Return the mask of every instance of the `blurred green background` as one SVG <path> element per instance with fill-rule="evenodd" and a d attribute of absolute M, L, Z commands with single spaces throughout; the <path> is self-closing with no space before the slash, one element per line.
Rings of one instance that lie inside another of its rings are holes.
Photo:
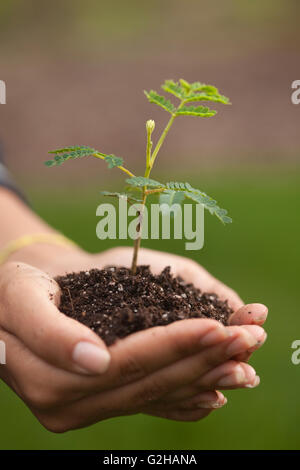
<path fill-rule="evenodd" d="M 177 423 L 143 416 L 115 419 L 62 435 L 54 435 L 44 430 L 21 402 L 4 384 L 0 383 L 0 449 L 299 449 L 299 408 L 300 367 L 291 363 L 291 343 L 300 337 L 300 322 L 298 301 L 300 253 L 299 244 L 300 153 L 299 123 L 300 106 L 291 105 L 291 82 L 299 78 L 299 2 L 282 0 L 210 2 L 198 1 L 102 2 L 11 0 L 0 5 L 0 44 L 1 60 L 0 79 L 6 80 L 8 93 L 7 105 L 0 107 L 0 139 L 4 146 L 9 166 L 25 189 L 33 205 L 41 216 L 90 251 L 100 251 L 116 243 L 97 241 L 95 210 L 100 201 L 98 191 L 112 188 L 119 190 L 121 181 L 115 173 L 108 172 L 99 162 L 79 161 L 58 169 L 46 170 L 42 164 L 48 149 L 71 144 L 91 145 L 124 157 L 130 168 L 142 169 L 144 150 L 145 119 L 155 118 L 158 132 L 167 117 L 147 104 L 142 94 L 144 88 L 157 88 L 165 78 L 199 80 L 217 85 L 233 102 L 232 108 L 221 109 L 216 118 L 209 120 L 187 119 L 176 123 L 164 148 L 153 177 L 186 180 L 213 196 L 229 209 L 234 221 L 232 226 L 223 228 L 216 220 L 206 217 L 204 250 L 184 253 L 184 241 L 144 242 L 145 246 L 191 256 L 222 280 L 237 290 L 246 302 L 257 301 L 269 305 L 270 314 L 267 324 L 268 342 L 251 360 L 262 380 L 258 389 L 227 392 L 228 404 L 200 423 Z"/>

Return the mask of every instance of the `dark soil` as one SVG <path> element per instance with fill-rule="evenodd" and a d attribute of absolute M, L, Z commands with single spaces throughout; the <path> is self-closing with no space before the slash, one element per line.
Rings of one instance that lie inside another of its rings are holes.
<path fill-rule="evenodd" d="M 217 320 L 226 326 L 232 310 L 228 306 L 227 301 L 221 301 L 214 293 L 204 293 L 179 277 L 174 277 L 170 272 L 170 267 L 165 268 L 160 275 L 153 275 L 148 266 L 139 266 L 134 277 L 128 268 L 109 267 L 102 270 L 94 269 L 88 272 L 73 273 L 62 276 L 56 279 L 62 290 L 60 309 L 66 315 L 79 321 L 92 329 L 109 345 L 113 343 L 119 338 L 123 338 L 134 332 L 161 325 L 166 325 L 179 320 L 194 318 L 211 318 Z"/>

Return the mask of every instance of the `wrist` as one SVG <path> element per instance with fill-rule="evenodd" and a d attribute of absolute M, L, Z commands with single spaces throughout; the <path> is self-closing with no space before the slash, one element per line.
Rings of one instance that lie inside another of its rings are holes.
<path fill-rule="evenodd" d="M 43 270 L 50 270 L 50 268 L 62 262 L 66 257 L 73 256 L 84 253 L 79 247 L 55 232 L 46 233 L 37 235 L 32 235 L 32 242 L 28 242 L 28 244 L 21 243 L 20 247 L 16 249 L 7 257 L 6 262 L 10 261 L 21 262 L 29 264 Z M 24 242 L 22 238 L 16 242 Z"/>

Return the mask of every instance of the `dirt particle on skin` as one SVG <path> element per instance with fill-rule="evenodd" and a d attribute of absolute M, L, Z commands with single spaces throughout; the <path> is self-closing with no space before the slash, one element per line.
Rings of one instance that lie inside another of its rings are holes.
<path fill-rule="evenodd" d="M 113 344 L 117 339 L 123 338 L 135 332 L 157 326 L 164 325 L 185 319 L 198 318 L 212 318 L 227 326 L 229 317 L 232 312 L 226 301 L 221 301 L 215 293 L 202 293 L 199 289 L 180 278 L 172 275 L 168 266 L 158 275 L 153 275 L 148 266 L 139 266 L 136 275 L 132 275 L 131 271 L 126 268 L 109 267 L 101 270 L 94 269 L 88 272 L 72 273 L 56 278 L 62 292 L 61 298 L 60 311 L 70 317 L 79 321 L 93 330 L 109 345 Z"/>

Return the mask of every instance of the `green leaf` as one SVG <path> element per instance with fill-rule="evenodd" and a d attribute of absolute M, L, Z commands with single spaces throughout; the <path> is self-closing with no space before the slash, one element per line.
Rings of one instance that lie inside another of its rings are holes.
<path fill-rule="evenodd" d="M 218 112 L 207 107 L 201 106 L 193 107 L 195 106 L 184 106 L 182 107 L 176 111 L 176 116 L 182 115 L 186 115 L 204 117 L 211 117 L 213 116 Z"/>
<path fill-rule="evenodd" d="M 177 83 L 172 80 L 166 80 L 164 84 L 162 85 L 162 89 L 167 92 L 171 94 L 172 94 L 179 99 L 184 99 L 185 95 L 185 90 Z"/>
<path fill-rule="evenodd" d="M 168 100 L 163 96 L 160 95 L 156 92 L 152 90 L 149 92 L 146 91 L 144 92 L 148 99 L 150 103 L 153 103 L 161 107 L 168 112 L 172 114 L 174 114 L 176 110 L 175 106 Z"/>
<path fill-rule="evenodd" d="M 112 154 L 113 155 L 106 155 L 105 154 L 104 159 L 108 164 L 108 168 L 110 168 L 110 169 L 115 167 L 122 166 L 123 164 L 123 159 L 120 157 L 116 157 L 116 156 Z"/>
<path fill-rule="evenodd" d="M 167 190 L 160 194 L 159 201 L 160 204 L 166 204 L 171 207 L 172 205 L 177 204 L 181 204 L 185 197 L 184 192 L 179 192 L 168 190 Z M 161 209 L 162 215 L 165 212 L 162 207 Z M 175 215 L 173 211 L 170 215 Z"/>
<path fill-rule="evenodd" d="M 214 215 L 225 224 L 226 223 L 231 223 L 232 219 L 227 216 L 227 211 L 224 209 L 222 209 L 218 206 L 216 201 L 205 193 L 204 192 L 192 187 L 189 183 L 185 182 L 169 182 L 164 186 L 169 190 L 173 191 L 178 192 L 178 191 L 183 193 L 185 198 L 189 199 L 197 203 L 203 204 L 206 209 L 213 215 Z"/>
<path fill-rule="evenodd" d="M 169 205 L 176 204 L 180 204 L 184 199 L 184 192 L 178 192 L 170 190 L 167 190 L 160 194 L 160 203 L 166 203 Z"/>
<path fill-rule="evenodd" d="M 75 151 L 82 151 L 86 150 L 92 153 L 96 151 L 96 150 L 90 147 L 86 146 L 71 146 L 63 148 L 62 148 L 47 152 L 51 154 L 56 154 L 69 153 Z"/>
<path fill-rule="evenodd" d="M 138 177 L 133 177 L 126 179 L 126 182 L 130 185 L 134 187 L 138 187 L 139 188 L 147 186 L 149 187 L 156 188 L 162 188 L 165 186 L 164 185 L 152 179 L 147 178 L 140 176 L 136 176 Z"/>
<path fill-rule="evenodd" d="M 132 196 L 125 193 L 112 192 L 106 191 L 101 191 L 100 194 L 104 196 L 112 197 L 116 197 L 122 199 L 128 198 L 126 199 L 129 201 L 131 201 L 140 203 L 143 201 L 140 199 L 138 199 Z"/>
<path fill-rule="evenodd" d="M 218 94 L 219 92 L 217 88 L 211 85 L 207 85 L 202 83 L 198 81 L 199 82 L 195 82 L 190 85 L 191 87 L 191 91 L 193 92 L 197 92 L 199 91 L 212 94 Z"/>
<path fill-rule="evenodd" d="M 191 91 L 191 87 L 192 85 L 187 81 L 183 79 L 180 79 L 179 81 L 181 86 L 185 91 L 186 95 L 187 94 Z"/>
<path fill-rule="evenodd" d="M 48 152 L 55 155 L 53 160 L 50 160 L 44 163 L 47 167 L 60 165 L 66 161 L 70 159 L 73 159 L 85 157 L 93 154 L 97 151 L 95 149 L 85 146 L 76 146 L 72 147 L 71 147 L 59 149 L 52 151 Z"/>
<path fill-rule="evenodd" d="M 226 97 L 222 95 L 216 94 L 211 94 L 203 92 L 199 92 L 201 93 L 195 93 L 188 95 L 185 99 L 186 102 L 191 102 L 208 101 L 225 104 L 230 104 L 229 98 Z"/>
<path fill-rule="evenodd" d="M 45 161 L 44 163 L 47 167 L 51 167 L 57 164 L 52 160 L 47 160 L 49 161 Z"/>
<path fill-rule="evenodd" d="M 187 94 L 200 91 L 203 92 L 213 94 L 217 94 L 219 93 L 217 88 L 211 85 L 207 85 L 198 81 L 191 83 L 183 79 L 180 79 L 179 81 L 181 88 L 186 91 L 184 92 Z"/>
<path fill-rule="evenodd" d="M 203 204 L 205 208 L 209 211 L 211 215 L 215 215 L 223 223 L 231 223 L 232 219 L 231 218 L 227 216 L 227 212 L 225 209 L 221 209 L 213 199 L 206 195 L 206 194 L 199 191 L 199 195 L 195 192 L 190 192 L 188 191 L 184 193 L 186 198 L 194 201 L 195 202 Z M 193 190 L 196 191 L 198 190 Z"/>
<path fill-rule="evenodd" d="M 45 162 L 45 165 L 49 167 L 53 166 L 57 166 L 62 164 L 68 160 L 90 156 L 94 156 L 104 160 L 107 162 L 109 168 L 112 168 L 123 165 L 123 159 L 114 155 L 107 155 L 98 151 L 93 148 L 85 146 L 75 146 L 71 147 L 67 147 L 48 152 L 55 155 L 53 160 L 49 160 Z"/>
<path fill-rule="evenodd" d="M 170 182 L 166 183 L 166 188 L 177 191 L 178 190 L 183 190 L 183 191 L 187 189 L 187 183 L 177 182 Z"/>

